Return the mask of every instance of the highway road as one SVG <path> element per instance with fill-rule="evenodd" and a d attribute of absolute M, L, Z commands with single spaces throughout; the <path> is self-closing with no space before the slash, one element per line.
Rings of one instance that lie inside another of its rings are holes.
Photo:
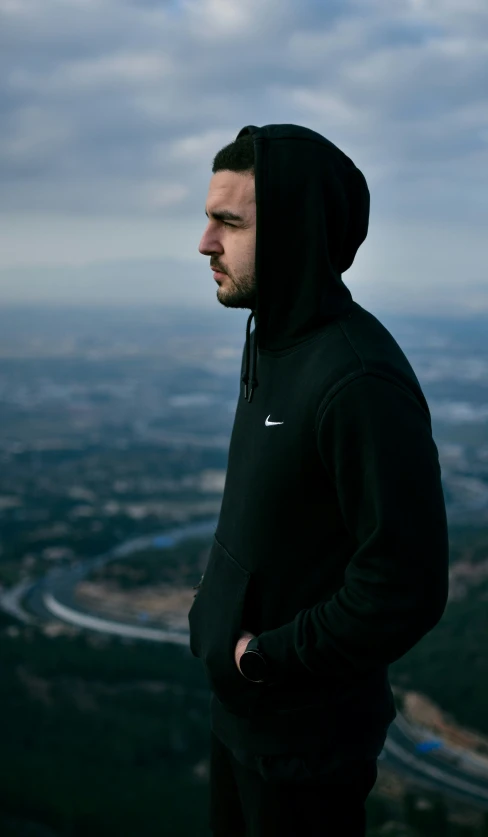
<path fill-rule="evenodd" d="M 203 523 L 186 524 L 171 531 L 131 540 L 102 555 L 82 562 L 71 568 L 53 568 L 40 580 L 23 582 L 0 594 L 0 607 L 24 622 L 38 624 L 56 619 L 89 630 L 151 641 L 178 643 L 189 648 L 189 630 L 165 630 L 146 619 L 141 623 L 122 623 L 100 617 L 80 608 L 73 595 L 75 585 L 96 567 L 152 545 L 162 549 L 190 536 L 214 534 L 217 518 Z M 400 712 L 390 726 L 384 748 L 378 759 L 422 788 L 438 792 L 478 809 L 488 811 L 488 760 L 466 750 L 451 747 L 427 731 L 410 724 Z"/>

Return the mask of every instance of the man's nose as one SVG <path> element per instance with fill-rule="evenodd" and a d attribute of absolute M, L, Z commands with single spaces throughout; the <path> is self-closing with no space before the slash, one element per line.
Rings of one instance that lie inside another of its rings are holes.
<path fill-rule="evenodd" d="M 207 241 L 203 236 L 198 247 L 200 253 L 204 255 L 212 255 L 213 253 L 222 252 L 222 248 L 219 245 L 217 241 Z"/>

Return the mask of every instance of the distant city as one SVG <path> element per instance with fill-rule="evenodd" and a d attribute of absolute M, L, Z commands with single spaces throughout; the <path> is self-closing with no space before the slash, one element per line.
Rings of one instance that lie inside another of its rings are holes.
<path fill-rule="evenodd" d="M 181 823 L 181 833 L 204 834 L 200 813 L 207 799 L 209 694 L 202 666 L 189 654 L 188 613 L 205 566 L 224 491 L 229 443 L 240 386 L 240 370 L 248 312 L 216 307 L 215 311 L 135 307 L 131 309 L 0 307 L 0 652 L 2 709 L 10 724 L 4 726 L 0 767 L 11 783 L 0 789 L 0 831 L 14 835 L 33 834 L 60 837 L 69 831 L 45 829 L 46 823 L 82 822 L 89 793 L 97 794 L 92 816 L 105 836 L 126 833 L 167 833 L 168 821 Z M 438 837 L 461 803 L 473 826 L 466 834 L 488 833 L 488 744 L 486 658 L 486 603 L 488 593 L 488 327 L 481 317 L 470 321 L 387 316 L 371 311 L 392 333 L 414 368 L 430 407 L 434 439 L 439 452 L 450 533 L 449 605 L 440 625 L 389 669 L 398 713 L 379 759 L 379 778 L 368 807 L 375 823 L 417 821 L 417 805 L 440 821 L 425 833 Z M 111 801 L 114 756 L 123 747 L 123 768 L 117 774 L 117 803 Z M 37 796 L 39 764 L 47 765 L 45 784 Z M 66 814 L 66 787 L 73 796 Z M 130 809 L 132 798 L 148 802 Z M 32 817 L 43 830 L 31 831 Z M 460 679 L 458 661 L 467 660 Z"/>
<path fill-rule="evenodd" d="M 70 562 L 99 545 L 105 532 L 110 541 L 128 532 L 218 514 L 225 478 L 227 452 L 239 388 L 239 371 L 245 336 L 246 311 L 168 311 L 164 309 L 111 310 L 27 308 L 0 309 L 0 461 L 1 583 L 43 568 L 48 562 Z M 446 502 L 450 521 L 488 521 L 488 332 L 482 321 L 463 322 L 380 318 L 400 344 L 412 364 L 428 400 L 441 463 Z"/>

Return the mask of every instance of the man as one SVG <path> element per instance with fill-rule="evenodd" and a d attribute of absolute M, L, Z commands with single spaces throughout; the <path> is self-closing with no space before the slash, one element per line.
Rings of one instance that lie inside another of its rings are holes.
<path fill-rule="evenodd" d="M 387 667 L 400 658 L 440 621 L 448 599 L 448 532 L 438 453 L 432 434 L 429 409 L 415 373 L 393 336 L 374 316 L 355 302 L 341 279 L 368 233 L 369 191 L 363 174 L 339 148 L 316 132 L 290 123 L 260 127 L 248 125 L 215 157 L 206 206 L 208 221 L 199 249 L 216 272 L 217 298 L 224 306 L 250 308 L 241 369 L 241 386 L 231 439 L 221 511 L 207 566 L 189 613 L 191 652 L 202 660 L 211 691 L 210 827 L 217 837 L 286 837 L 290 835 L 365 835 L 365 801 L 377 778 L 377 760 L 396 712 Z"/>

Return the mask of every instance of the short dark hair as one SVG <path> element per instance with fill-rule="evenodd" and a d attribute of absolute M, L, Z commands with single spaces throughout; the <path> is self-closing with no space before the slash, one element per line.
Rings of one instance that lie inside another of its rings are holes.
<path fill-rule="evenodd" d="M 245 134 L 220 150 L 216 155 L 213 161 L 212 172 L 216 173 L 217 171 L 228 170 L 236 172 L 248 172 L 255 176 L 254 163 L 254 143 L 251 134 Z"/>

